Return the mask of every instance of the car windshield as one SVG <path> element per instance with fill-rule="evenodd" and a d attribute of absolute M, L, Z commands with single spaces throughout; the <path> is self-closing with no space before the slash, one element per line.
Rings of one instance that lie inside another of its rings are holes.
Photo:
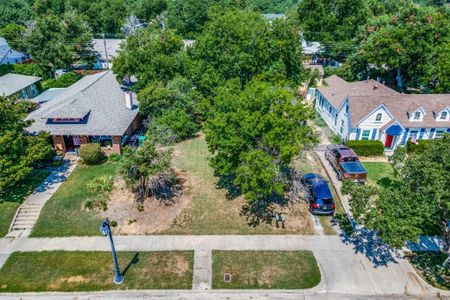
<path fill-rule="evenodd" d="M 341 161 L 345 162 L 356 161 L 359 159 L 356 157 L 343 157 L 342 156 Z"/>

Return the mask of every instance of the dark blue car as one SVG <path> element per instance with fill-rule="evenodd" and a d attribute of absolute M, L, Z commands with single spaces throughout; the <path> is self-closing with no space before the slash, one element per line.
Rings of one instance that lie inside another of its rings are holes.
<path fill-rule="evenodd" d="M 308 204 L 310 210 L 313 214 L 328 215 L 334 214 L 335 210 L 335 203 L 332 196 L 331 192 L 328 186 L 327 182 L 321 175 L 312 173 L 308 173 L 302 176 L 302 182 L 306 187 L 308 191 L 306 196 L 306 200 Z"/>

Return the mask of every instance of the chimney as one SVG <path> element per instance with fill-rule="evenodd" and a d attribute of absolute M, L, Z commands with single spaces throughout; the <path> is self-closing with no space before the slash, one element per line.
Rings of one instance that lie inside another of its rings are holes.
<path fill-rule="evenodd" d="M 127 91 L 126 93 L 125 91 L 125 103 L 127 108 L 131 110 L 132 110 L 134 105 L 133 104 L 133 99 L 132 92 Z"/>

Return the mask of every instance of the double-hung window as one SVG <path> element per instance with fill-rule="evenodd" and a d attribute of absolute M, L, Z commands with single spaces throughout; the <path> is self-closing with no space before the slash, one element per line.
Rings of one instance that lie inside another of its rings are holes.
<path fill-rule="evenodd" d="M 370 132 L 370 130 L 363 130 L 362 135 L 362 140 L 369 140 Z"/>

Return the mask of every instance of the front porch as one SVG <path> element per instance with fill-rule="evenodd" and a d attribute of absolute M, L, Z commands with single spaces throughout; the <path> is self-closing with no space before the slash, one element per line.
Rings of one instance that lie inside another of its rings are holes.
<path fill-rule="evenodd" d="M 63 154 L 70 153 L 74 154 L 78 154 L 79 147 L 83 144 L 92 143 L 99 143 L 101 146 L 102 152 L 107 156 L 113 153 L 120 154 L 121 152 L 121 148 L 122 136 L 94 136 L 62 135 L 53 135 L 52 138 L 53 144 L 57 152 Z"/>

